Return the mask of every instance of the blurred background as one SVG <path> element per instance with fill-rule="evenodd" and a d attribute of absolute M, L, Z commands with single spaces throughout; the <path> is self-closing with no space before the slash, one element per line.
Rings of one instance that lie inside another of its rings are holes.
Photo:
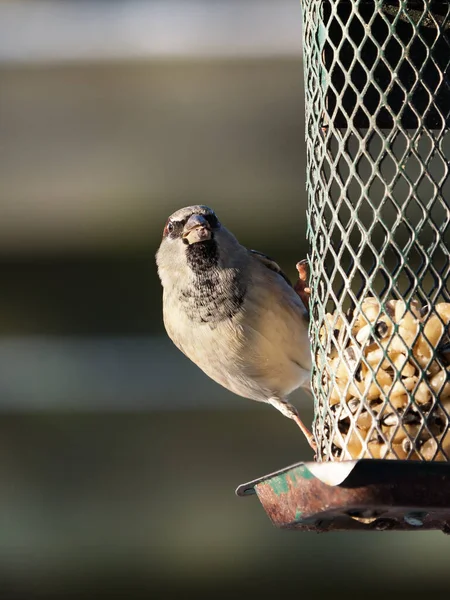
<path fill-rule="evenodd" d="M 173 347 L 162 330 L 161 291 L 153 260 L 167 216 L 181 206 L 198 203 L 210 204 L 242 243 L 270 254 L 294 277 L 296 261 L 305 256 L 305 163 L 301 10 L 298 0 L 13 0 L 0 2 L 0 332 L 0 598 L 97 597 L 203 597 L 264 595 L 314 598 L 344 590 L 378 598 L 423 595 L 424 590 L 442 598 L 450 590 L 448 564 L 450 540 L 442 534 L 295 534 L 274 529 L 256 498 L 237 499 L 233 492 L 237 485 L 312 455 L 295 426 L 273 410 L 235 397 L 210 381 Z M 300 392 L 296 397 L 306 423 L 312 420 L 312 407 Z"/>

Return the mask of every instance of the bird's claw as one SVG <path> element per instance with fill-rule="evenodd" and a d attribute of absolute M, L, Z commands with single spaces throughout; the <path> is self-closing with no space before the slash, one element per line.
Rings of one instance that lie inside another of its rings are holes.
<path fill-rule="evenodd" d="M 306 309 L 309 311 L 309 302 L 311 291 L 311 289 L 308 284 L 309 273 L 308 272 L 308 262 L 305 258 L 304 260 L 298 262 L 296 266 L 299 276 L 297 281 L 294 286 L 295 290 L 301 299 Z"/>

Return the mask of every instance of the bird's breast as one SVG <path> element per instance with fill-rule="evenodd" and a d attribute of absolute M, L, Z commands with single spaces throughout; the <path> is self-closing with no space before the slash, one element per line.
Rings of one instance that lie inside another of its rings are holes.
<path fill-rule="evenodd" d="M 196 274 L 191 285 L 182 287 L 178 291 L 177 301 L 180 309 L 193 324 L 207 323 L 214 326 L 225 320 L 230 319 L 240 310 L 245 298 L 246 287 L 239 273 L 227 273 L 225 277 L 218 270 L 212 269 L 207 271 Z"/>

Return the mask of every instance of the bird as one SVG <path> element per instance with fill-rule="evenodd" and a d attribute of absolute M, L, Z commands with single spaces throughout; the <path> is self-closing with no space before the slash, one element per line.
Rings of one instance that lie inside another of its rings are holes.
<path fill-rule="evenodd" d="M 310 391 L 311 354 L 308 333 L 308 310 L 277 263 L 266 255 L 244 247 L 218 219 L 214 211 L 205 205 L 195 205 L 179 209 L 170 216 L 164 226 L 162 240 L 156 255 L 157 268 L 163 289 L 163 322 L 168 335 L 176 347 L 212 379 L 235 394 L 253 400 L 270 404 L 287 417 L 295 421 L 314 450 L 316 446 L 314 436 L 304 424 L 295 408 L 287 399 L 290 393 L 300 387 Z"/>

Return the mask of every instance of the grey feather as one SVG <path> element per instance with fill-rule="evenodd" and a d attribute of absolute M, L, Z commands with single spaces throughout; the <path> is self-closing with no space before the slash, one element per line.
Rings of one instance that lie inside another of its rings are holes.
<path fill-rule="evenodd" d="M 288 284 L 291 286 L 293 285 L 287 276 L 282 270 L 280 266 L 274 260 L 268 256 L 256 250 L 250 249 L 249 251 L 253 256 L 259 260 L 268 268 L 274 271 L 283 277 Z"/>

